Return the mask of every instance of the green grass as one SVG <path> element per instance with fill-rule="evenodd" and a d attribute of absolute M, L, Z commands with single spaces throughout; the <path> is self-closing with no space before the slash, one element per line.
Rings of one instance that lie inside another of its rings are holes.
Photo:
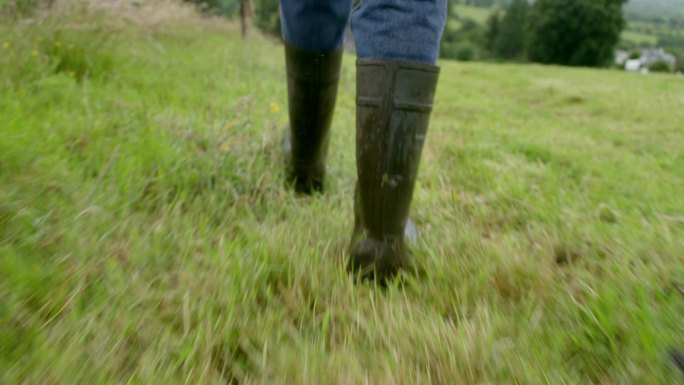
<path fill-rule="evenodd" d="M 652 46 L 656 46 L 658 42 L 658 37 L 655 35 L 638 32 L 628 30 L 624 30 L 621 35 L 621 39 L 627 41 L 640 45 L 641 44 L 647 44 Z"/>
<path fill-rule="evenodd" d="M 442 63 L 442 75 L 412 211 L 423 235 L 413 254 L 426 274 L 385 290 L 353 283 L 343 269 L 352 222 L 352 194 L 354 186 L 354 57 L 345 56 L 329 160 L 328 192 L 322 196 L 300 199 L 284 188 L 280 144 L 287 113 L 282 47 L 256 36 L 242 42 L 235 27 L 194 22 L 141 28 L 109 23 L 120 19 L 108 18 L 103 24 L 59 22 L 52 26 L 1 24 L 0 89 L 0 384 L 394 384 L 673 384 L 679 377 L 666 357 L 670 347 L 683 347 L 684 232 L 684 80 L 673 76 L 523 65 Z"/>
<path fill-rule="evenodd" d="M 479 23 L 484 25 L 492 12 L 494 8 L 485 8 L 466 5 L 460 4 L 454 5 L 455 12 L 458 16 L 471 19 Z"/>
<path fill-rule="evenodd" d="M 627 29 L 646 34 L 655 35 L 680 35 L 684 34 L 684 29 L 680 26 L 673 25 L 667 24 L 659 24 L 654 22 L 650 22 L 635 20 L 628 20 L 627 25 Z"/>

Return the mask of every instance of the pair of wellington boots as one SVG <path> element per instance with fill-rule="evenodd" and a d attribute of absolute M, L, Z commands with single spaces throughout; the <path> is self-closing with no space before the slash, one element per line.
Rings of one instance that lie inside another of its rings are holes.
<path fill-rule="evenodd" d="M 439 70 L 437 66 L 403 61 L 358 59 L 357 63 L 356 138 L 357 182 L 355 196 L 355 223 L 351 242 L 348 269 L 358 277 L 383 281 L 396 275 L 398 271 L 412 266 L 406 242 L 407 233 L 412 227 L 409 217 L 409 211 L 438 78 Z M 324 187 L 325 165 L 329 139 L 329 130 L 335 105 L 342 55 L 342 51 L 324 52 L 312 52 L 285 45 L 290 125 L 286 134 L 285 147 L 288 183 L 299 193 L 310 194 L 322 191 Z"/>

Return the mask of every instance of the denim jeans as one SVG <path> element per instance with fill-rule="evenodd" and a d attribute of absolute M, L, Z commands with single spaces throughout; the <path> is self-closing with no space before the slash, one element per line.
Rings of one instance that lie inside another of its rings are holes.
<path fill-rule="evenodd" d="M 446 20 L 446 0 L 364 0 L 352 11 L 352 0 L 280 0 L 283 37 L 287 43 L 302 49 L 321 52 L 332 51 L 342 46 L 346 25 L 351 12 L 351 24 L 358 58 L 365 59 L 393 59 L 425 63 L 434 65 L 439 55 L 439 45 Z"/>

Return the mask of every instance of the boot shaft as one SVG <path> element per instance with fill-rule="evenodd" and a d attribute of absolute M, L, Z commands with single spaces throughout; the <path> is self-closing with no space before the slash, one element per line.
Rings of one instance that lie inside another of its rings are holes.
<path fill-rule="evenodd" d="M 399 239 L 403 241 L 403 232 L 408 215 L 421 156 L 428 126 L 439 73 L 438 67 L 424 64 L 398 61 L 374 60 L 357 60 L 357 134 L 356 138 L 358 183 L 358 205 L 365 229 L 370 237 L 379 240 Z"/>
<path fill-rule="evenodd" d="M 336 101 L 338 82 L 343 50 L 328 52 L 313 52 L 299 49 L 286 43 L 285 49 L 288 89 L 288 108 L 290 124 L 288 172 L 290 181 L 294 183 L 297 191 L 308 193 L 312 190 L 322 189 L 329 138 L 329 132 Z"/>

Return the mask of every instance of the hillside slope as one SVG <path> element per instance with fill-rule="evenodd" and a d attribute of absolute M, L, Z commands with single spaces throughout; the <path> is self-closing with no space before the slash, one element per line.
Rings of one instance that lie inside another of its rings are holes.
<path fill-rule="evenodd" d="M 422 273 L 386 290 L 355 285 L 344 271 L 345 249 L 351 227 L 354 180 L 354 57 L 345 57 L 331 146 L 327 194 L 299 199 L 283 187 L 280 146 L 286 115 L 282 47 L 256 36 L 241 42 L 236 28 L 199 22 L 143 27 L 114 26 L 104 24 L 1 26 L 0 89 L 0 347 L 0 383 L 143 384 L 514 384 L 673 384 L 677 375 L 666 357 L 671 346 L 682 346 L 684 218 L 684 78 L 538 66 L 441 63 L 443 70 L 412 213 L 423 235 L 414 252 Z"/>
<path fill-rule="evenodd" d="M 625 11 L 629 14 L 645 17 L 667 19 L 672 19 L 684 21 L 684 3 L 680 0 L 630 0 L 625 6 Z"/>

